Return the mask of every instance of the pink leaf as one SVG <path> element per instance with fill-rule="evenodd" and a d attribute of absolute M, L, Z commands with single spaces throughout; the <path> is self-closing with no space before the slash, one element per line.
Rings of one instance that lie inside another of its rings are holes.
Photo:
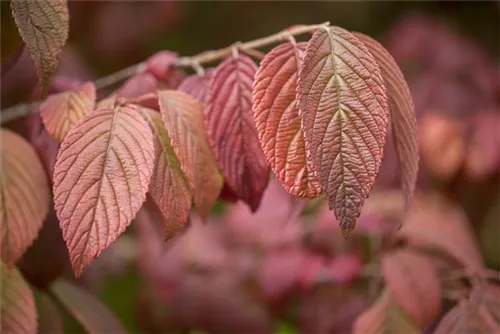
<path fill-rule="evenodd" d="M 154 54 L 146 61 L 147 71 L 154 75 L 158 80 L 164 81 L 168 81 L 170 69 L 171 70 L 175 64 L 178 58 L 177 54 L 173 52 L 164 50 L 165 51 L 160 51 Z"/>
<path fill-rule="evenodd" d="M 145 72 L 134 75 L 130 78 L 117 90 L 116 95 L 122 97 L 128 98 L 132 98 L 140 96 L 149 93 L 155 93 L 157 88 L 158 83 L 156 78 L 151 73 Z"/>
<path fill-rule="evenodd" d="M 215 73 L 214 69 L 211 68 L 206 70 L 203 76 L 201 76 L 194 74 L 184 79 L 177 89 L 191 96 L 203 104 L 206 103 L 210 87 L 210 83 L 213 78 Z"/>
<path fill-rule="evenodd" d="M 251 111 L 251 98 L 253 78 L 257 69 L 255 64 L 249 57 L 242 55 L 226 59 L 218 66 L 215 72 L 205 110 L 205 125 L 211 146 L 222 173 L 232 190 L 255 211 L 259 207 L 262 195 L 267 185 L 269 177 L 269 167 L 258 141 L 257 133 Z"/>
<path fill-rule="evenodd" d="M 149 126 L 133 106 L 124 106 L 113 109 L 97 110 L 82 118 L 70 131 L 62 143 L 54 170 L 54 195 L 55 207 L 69 252 L 74 272 L 78 276 L 87 265 L 114 241 L 125 229 L 138 211 L 145 199 L 154 164 L 154 141 Z"/>

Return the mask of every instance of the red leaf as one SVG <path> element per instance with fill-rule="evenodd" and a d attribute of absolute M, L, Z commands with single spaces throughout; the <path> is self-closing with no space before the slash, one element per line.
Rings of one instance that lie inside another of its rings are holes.
<path fill-rule="evenodd" d="M 257 133 L 251 111 L 251 98 L 253 78 L 257 69 L 255 64 L 249 57 L 242 55 L 226 59 L 218 66 L 215 72 L 205 110 L 205 123 L 210 143 L 225 179 L 233 191 L 255 211 L 259 207 L 262 195 L 267 185 L 269 177 L 269 167 L 258 141 Z"/>
<path fill-rule="evenodd" d="M 177 233 L 188 222 L 191 206 L 191 191 L 187 179 L 173 150 L 170 143 L 170 138 L 164 124 L 160 114 L 152 110 L 144 109 L 141 112 L 150 125 L 153 135 L 155 144 L 155 165 L 149 187 L 150 194 L 162 213 L 164 220 L 165 239 L 168 239 Z"/>
<path fill-rule="evenodd" d="M 442 251 L 449 255 L 461 264 L 476 273 L 482 272 L 484 268 L 483 262 L 476 242 L 473 237 L 473 233 L 463 212 L 458 208 L 453 206 L 442 198 L 437 196 L 429 196 L 426 198 L 420 198 L 419 201 L 414 201 L 414 208 L 401 228 L 398 232 L 399 237 L 403 238 L 411 245 L 428 249 Z"/>
<path fill-rule="evenodd" d="M 47 90 L 49 78 L 56 68 L 59 62 L 59 56 L 63 47 L 66 43 L 69 27 L 69 15 L 66 0 L 53 0 L 49 1 L 11 1 L 12 14 L 14 18 L 20 34 L 24 41 L 31 57 L 35 64 L 37 70 L 37 74 L 41 84 L 42 94 Z"/>
<path fill-rule="evenodd" d="M 460 303 L 451 309 L 442 319 L 433 334 L 465 333 L 470 334 L 487 334 L 496 333 L 499 331 L 494 331 L 495 329 L 490 327 L 481 317 L 476 306 L 472 304 L 469 300 L 463 299 Z"/>
<path fill-rule="evenodd" d="M 33 334 L 37 332 L 37 315 L 34 298 L 32 292 L 20 273 L 15 267 L 9 270 L 0 262 L 1 287 L 0 312 L 1 316 L 0 327 L 2 334 Z"/>
<path fill-rule="evenodd" d="M 127 227 L 145 200 L 148 186 L 153 171 L 154 159 L 154 141 L 149 126 L 134 107 L 127 106 L 94 111 L 83 118 L 72 128 L 62 143 L 54 170 L 54 201 L 57 214 L 69 252 L 74 272 L 78 276 L 87 265 L 114 241 Z"/>
<path fill-rule="evenodd" d="M 143 95 L 149 93 L 155 93 L 157 88 L 158 83 L 155 77 L 151 73 L 145 72 L 134 75 L 130 78 L 117 90 L 116 95 L 122 97 L 128 98 L 132 98 Z"/>
<path fill-rule="evenodd" d="M 377 63 L 362 43 L 350 33 L 338 27 L 317 30 L 308 44 L 299 75 L 298 88 L 299 112 L 302 119 L 302 126 L 305 136 L 306 149 L 310 151 L 313 165 L 318 175 L 330 208 L 335 214 L 346 237 L 354 227 L 356 219 L 359 215 L 364 199 L 368 197 L 380 167 L 382 159 L 388 122 L 389 112 L 385 87 Z"/>
<path fill-rule="evenodd" d="M 179 91 L 166 90 L 158 92 L 161 113 L 162 113 L 165 126 L 169 133 L 172 146 L 189 181 L 194 195 L 194 200 L 195 206 L 200 216 L 205 219 L 210 212 L 221 191 L 223 184 L 223 180 L 218 169 L 217 164 L 210 149 L 204 128 L 203 119 L 203 111 L 201 106 L 198 102 L 188 95 Z"/>
<path fill-rule="evenodd" d="M 201 76 L 194 74 L 184 79 L 178 88 L 178 90 L 186 93 L 194 98 L 203 104 L 206 103 L 210 87 L 210 83 L 213 78 L 215 73 L 214 69 L 211 68 L 206 70 L 203 76 Z"/>
<path fill-rule="evenodd" d="M 388 93 L 394 144 L 401 172 L 402 187 L 405 198 L 405 207 L 408 209 L 415 187 L 418 172 L 419 158 L 419 154 L 417 127 L 417 123 L 410 91 L 403 75 L 396 62 L 389 52 L 378 42 L 370 37 L 360 33 L 353 33 L 354 36 L 364 43 L 379 65 Z"/>
<path fill-rule="evenodd" d="M 51 290 L 60 302 L 63 304 L 70 314 L 74 316 L 85 329 L 90 333 L 111 333 L 115 334 L 123 333 L 127 333 L 126 329 L 105 305 L 93 295 L 83 289 L 64 280 L 60 279 L 53 284 Z"/>
<path fill-rule="evenodd" d="M 367 310 L 359 316 L 354 324 L 353 333 L 356 334 L 366 334 L 370 333 L 377 334 L 393 333 L 410 334 L 421 334 L 420 330 L 402 310 L 398 308 L 390 293 L 385 290 L 376 302 Z"/>
<path fill-rule="evenodd" d="M 418 324 L 422 326 L 427 325 L 438 316 L 441 310 L 441 302 L 442 292 L 441 283 L 436 269 L 431 261 L 426 256 L 407 250 L 401 250 L 391 253 L 385 254 L 382 259 L 382 270 L 388 289 L 393 297 L 406 313 Z"/>
<path fill-rule="evenodd" d="M 300 120 L 296 103 L 297 72 L 300 66 L 307 43 L 303 42 L 296 45 L 289 43 L 279 45 L 264 57 L 256 74 L 252 94 L 253 112 L 259 138 L 265 156 L 277 178 L 288 192 L 292 195 L 309 198 L 313 198 L 319 195 L 321 191 L 321 186 L 310 165 L 304 142 L 304 135 L 300 127 Z"/>
<path fill-rule="evenodd" d="M 0 129 L 1 139 L 1 157 L 0 164 L 1 168 L 0 187 L 0 229 L 1 259 L 9 267 L 16 263 L 37 236 L 44 220 L 48 212 L 50 200 L 50 189 L 44 169 L 35 151 L 25 139 L 10 130 Z"/>
<path fill-rule="evenodd" d="M 178 58 L 177 54 L 173 52 L 164 50 L 165 51 L 160 51 L 154 54 L 146 61 L 147 71 L 154 75 L 158 80 L 164 81 L 168 81 L 170 73 L 169 73 L 172 68 L 175 64 Z"/>
<path fill-rule="evenodd" d="M 96 88 L 92 82 L 87 82 L 77 89 L 49 96 L 40 106 L 40 114 L 47 130 L 58 142 L 62 142 L 64 138 L 71 128 L 77 121 L 90 112 L 94 108 L 96 97 Z"/>

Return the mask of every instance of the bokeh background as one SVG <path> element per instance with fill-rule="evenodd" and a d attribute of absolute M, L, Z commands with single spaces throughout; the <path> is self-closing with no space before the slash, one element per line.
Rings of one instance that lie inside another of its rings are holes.
<path fill-rule="evenodd" d="M 64 50 L 55 80 L 93 80 L 143 60 L 156 51 L 166 49 L 187 55 L 265 36 L 295 24 L 311 24 L 325 22 L 374 36 L 389 50 L 403 70 L 411 90 L 418 118 L 421 156 L 417 195 L 408 219 L 420 223 L 448 243 L 454 236 L 440 227 L 455 219 L 467 226 L 489 268 L 500 270 L 500 71 L 499 62 L 500 48 L 499 1 L 362 1 L 358 2 L 324 1 L 69 1 L 71 18 L 70 39 Z M 402 218 L 398 170 L 394 150 L 388 145 L 380 175 L 373 193 L 363 209 L 355 235 L 347 241 L 343 239 L 332 214 L 320 199 L 306 203 L 290 198 L 278 184 L 271 182 L 258 212 L 252 215 L 244 204 L 220 200 L 208 224 L 203 225 L 193 216 L 189 229 L 166 244 L 162 243 L 161 222 L 154 207 L 140 212 L 135 222 L 119 240 L 87 269 L 77 283 L 97 296 L 132 333 L 348 333 L 355 318 L 372 303 L 380 291 L 380 281 L 372 277 L 368 266 L 387 245 L 394 241 L 394 227 Z M 43 289 L 59 277 L 73 278 L 54 212 L 45 223 L 39 238 L 26 254 L 20 264 L 23 273 L 33 286 Z M 1 79 L 1 108 L 31 99 L 36 82 L 35 71 L 27 53 L 23 52 L 17 62 Z M 7 124 L 32 140 L 48 167 L 55 158 L 37 116 Z M 5 51 L 17 50 L 17 41 L 9 39 L 6 2 L 2 0 L 2 62 Z M 82 328 L 69 314 L 63 313 L 62 322 L 66 333 L 83 332 Z"/>

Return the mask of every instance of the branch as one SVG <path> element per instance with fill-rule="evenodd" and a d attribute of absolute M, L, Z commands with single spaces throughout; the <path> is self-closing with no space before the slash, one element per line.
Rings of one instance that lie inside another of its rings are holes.
<path fill-rule="evenodd" d="M 213 62 L 224 58 L 229 55 L 235 47 L 245 53 L 256 58 L 260 58 L 264 55 L 256 49 L 280 42 L 289 40 L 294 36 L 312 32 L 319 28 L 330 26 L 328 21 L 323 23 L 315 25 L 301 25 L 290 28 L 269 36 L 242 43 L 237 42 L 222 49 L 206 51 L 190 57 L 180 57 L 174 66 L 181 67 L 188 67 L 192 68 L 199 74 L 203 74 L 203 69 L 200 64 Z M 143 72 L 147 69 L 145 62 L 141 62 L 118 71 L 107 76 L 96 80 L 95 84 L 97 90 L 109 87 L 134 75 Z M 4 124 L 19 118 L 27 116 L 33 113 L 38 112 L 41 101 L 34 101 L 36 102 L 19 104 L 9 108 L 3 109 L 0 113 L 0 124 Z"/>

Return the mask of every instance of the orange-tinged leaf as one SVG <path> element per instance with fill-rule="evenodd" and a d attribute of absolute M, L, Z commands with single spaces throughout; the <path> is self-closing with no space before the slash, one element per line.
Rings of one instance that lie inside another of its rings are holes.
<path fill-rule="evenodd" d="M 397 234 L 401 238 L 405 239 L 408 244 L 420 248 L 442 251 L 457 261 L 458 263 L 476 273 L 481 273 L 485 267 L 476 241 L 473 236 L 473 232 L 470 227 L 465 215 L 460 208 L 454 206 L 441 197 L 428 195 L 426 198 L 415 198 L 414 207 Z"/>
<path fill-rule="evenodd" d="M 231 189 L 255 212 L 260 204 L 261 199 L 269 179 L 269 167 L 258 140 L 257 132 L 252 114 L 251 105 L 252 84 L 257 68 L 255 64 L 248 56 L 238 55 L 224 60 L 216 69 L 212 81 L 205 111 L 205 124 L 211 146 L 223 175 Z"/>
<path fill-rule="evenodd" d="M 360 41 L 364 43 L 379 65 L 388 93 L 393 140 L 401 172 L 401 177 L 402 187 L 405 198 L 405 206 L 408 210 L 414 191 L 417 178 L 419 161 L 419 154 L 417 124 L 413 103 L 410 91 L 403 75 L 395 60 L 387 50 L 378 42 L 370 37 L 360 33 L 353 33 Z"/>
<path fill-rule="evenodd" d="M 442 319 L 433 334 L 468 333 L 469 334 L 490 334 L 495 333 L 481 317 L 476 306 L 472 304 L 469 300 L 463 299 L 460 303 L 451 309 Z"/>
<path fill-rule="evenodd" d="M 87 82 L 77 89 L 52 95 L 47 98 L 40 106 L 40 113 L 44 124 L 47 130 L 57 141 L 62 142 L 64 138 L 74 124 L 81 118 L 90 112 L 94 108 L 96 97 L 96 90 L 93 82 Z"/>
<path fill-rule="evenodd" d="M 44 168 L 32 146 L 24 138 L 9 130 L 1 129 L 0 184 L 0 231 L 1 259 L 8 266 L 12 266 L 23 254 L 37 236 L 49 209 L 50 201 L 50 188 Z"/>
<path fill-rule="evenodd" d="M 141 112 L 151 127 L 155 143 L 155 165 L 149 187 L 149 192 L 160 210 L 165 221 L 164 223 L 165 239 L 168 239 L 177 233 L 188 221 L 190 213 L 192 199 L 190 186 L 170 143 L 170 138 L 163 122 L 161 115 L 155 111 L 143 108 Z"/>
<path fill-rule="evenodd" d="M 50 0 L 38 1 L 12 0 L 11 5 L 12 13 L 21 36 L 28 49 L 30 55 L 34 62 L 41 85 L 43 95 L 47 91 L 49 78 L 54 71 L 58 67 L 60 53 L 67 40 L 69 28 L 69 15 L 66 0 Z"/>
<path fill-rule="evenodd" d="M 177 89 L 178 90 L 186 93 L 194 98 L 203 104 L 206 103 L 207 98 L 209 91 L 210 83 L 213 78 L 215 71 L 211 68 L 206 70 L 203 76 L 196 74 L 191 75 L 184 79 Z"/>
<path fill-rule="evenodd" d="M 201 104 L 193 98 L 183 92 L 171 90 L 164 90 L 158 92 L 160 108 L 163 118 L 165 126 L 168 131 L 173 149 L 191 185 L 194 197 L 195 208 L 199 214 L 203 219 L 207 217 L 219 195 L 223 185 L 223 180 L 218 169 L 217 164 L 210 149 L 204 127 L 203 118 L 203 112 Z"/>
<path fill-rule="evenodd" d="M 313 198 L 319 195 L 321 191 L 321 186 L 310 165 L 306 153 L 304 141 L 304 135 L 301 128 L 296 100 L 297 73 L 300 66 L 307 43 L 303 42 L 298 44 L 287 43 L 279 45 L 266 55 L 261 62 L 254 81 L 252 98 L 254 118 L 259 139 L 265 156 L 277 178 L 283 186 L 290 194 L 301 197 Z"/>
<path fill-rule="evenodd" d="M 391 334 L 396 333 L 407 334 L 422 333 L 419 329 L 405 313 L 398 307 L 390 293 L 386 289 L 376 302 L 367 310 L 358 317 L 354 324 L 353 329 L 353 334 Z"/>
<path fill-rule="evenodd" d="M 154 164 L 154 140 L 149 126 L 134 106 L 121 106 L 114 109 L 96 110 L 80 119 L 70 131 L 62 143 L 54 169 L 53 185 L 55 206 L 74 272 L 78 276 L 87 265 L 114 241 L 125 229 L 138 211 L 145 199 Z"/>
<path fill-rule="evenodd" d="M 77 286 L 62 279 L 60 279 L 52 285 L 51 289 L 53 293 L 57 298 L 65 307 L 71 315 L 73 315 L 85 329 L 87 331 L 92 334 L 105 333 L 111 333 L 115 334 L 124 333 L 128 333 L 124 327 L 115 316 L 102 302 L 89 292 Z"/>
<path fill-rule="evenodd" d="M 0 311 L 0 332 L 4 334 L 35 334 L 37 330 L 37 316 L 33 294 L 28 285 L 16 267 L 8 270 L 4 264 L 0 262 L 1 288 Z"/>
<path fill-rule="evenodd" d="M 426 325 L 437 317 L 441 310 L 442 286 L 437 271 L 430 259 L 424 255 L 408 250 L 401 250 L 394 252 L 385 254 L 382 259 L 382 270 L 388 289 L 393 297 L 405 312 L 412 318 L 414 322 L 422 326 Z"/>
<path fill-rule="evenodd" d="M 389 111 L 386 91 L 380 70 L 375 60 L 364 45 L 350 33 L 341 28 L 333 27 L 317 30 L 309 41 L 299 74 L 298 89 L 299 112 L 305 137 L 306 149 L 310 151 L 313 165 L 317 173 L 330 209 L 334 211 L 346 236 L 354 227 L 364 201 L 368 196 L 379 170 L 382 160 L 388 123 Z"/>

